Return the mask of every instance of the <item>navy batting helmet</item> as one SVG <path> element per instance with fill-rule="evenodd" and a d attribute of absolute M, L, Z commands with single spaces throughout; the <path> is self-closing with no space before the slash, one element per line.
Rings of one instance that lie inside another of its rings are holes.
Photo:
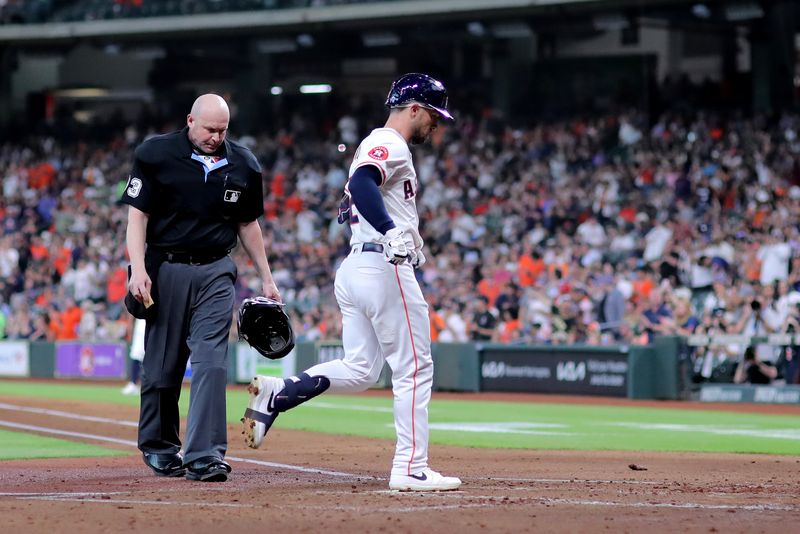
<path fill-rule="evenodd" d="M 388 94 L 385 105 L 390 108 L 404 107 L 413 103 L 417 103 L 424 107 L 430 108 L 436 111 L 443 117 L 449 120 L 455 120 L 447 108 L 448 102 L 447 91 L 441 82 L 425 74 L 419 73 L 407 73 L 394 81 Z"/>
<path fill-rule="evenodd" d="M 294 335 L 289 316 L 283 311 L 283 303 L 261 296 L 245 299 L 240 307 L 238 321 L 239 335 L 261 354 L 270 359 L 279 359 L 287 355 L 294 346 Z"/>

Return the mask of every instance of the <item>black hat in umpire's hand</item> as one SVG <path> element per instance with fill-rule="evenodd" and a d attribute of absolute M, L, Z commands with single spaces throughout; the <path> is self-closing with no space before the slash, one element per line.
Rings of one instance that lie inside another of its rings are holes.
<path fill-rule="evenodd" d="M 295 345 L 294 340 L 294 335 L 290 320 L 283 308 L 283 304 L 275 300 L 260 296 L 258 297 L 245 299 L 239 310 L 238 327 L 240 339 L 243 339 L 263 356 L 270 359 L 280 359 L 287 355 Z"/>

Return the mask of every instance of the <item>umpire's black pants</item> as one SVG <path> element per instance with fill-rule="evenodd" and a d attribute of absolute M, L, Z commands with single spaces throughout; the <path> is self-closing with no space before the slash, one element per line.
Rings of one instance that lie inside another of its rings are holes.
<path fill-rule="evenodd" d="M 231 324 L 234 302 L 234 283 L 237 273 L 234 261 L 228 256 L 204 266 L 165 262 L 161 265 L 157 277 L 158 290 L 157 317 L 147 322 L 141 389 L 141 399 L 138 444 L 140 451 L 151 453 L 176 453 L 181 449 L 178 403 L 187 362 L 190 358 L 192 370 L 189 410 L 184 451 L 184 463 L 207 456 L 223 459 L 227 448 L 226 415 L 226 397 L 228 336 Z"/>

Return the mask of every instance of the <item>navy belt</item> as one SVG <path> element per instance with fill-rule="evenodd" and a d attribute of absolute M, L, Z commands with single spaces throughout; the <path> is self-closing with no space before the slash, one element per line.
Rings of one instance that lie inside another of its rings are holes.
<path fill-rule="evenodd" d="M 383 253 L 385 247 L 381 244 L 377 243 L 365 242 L 367 243 L 359 243 L 352 245 L 351 249 L 351 253 L 353 254 L 361 252 L 370 252 Z"/>
<path fill-rule="evenodd" d="M 362 252 L 372 252 L 383 253 L 384 248 L 382 244 L 372 243 L 368 242 L 362 244 L 361 247 Z"/>
<path fill-rule="evenodd" d="M 224 251 L 206 252 L 175 252 L 165 251 L 163 254 L 166 262 L 173 263 L 180 263 L 192 265 L 202 265 L 211 263 L 227 256 L 230 250 L 222 250 Z"/>

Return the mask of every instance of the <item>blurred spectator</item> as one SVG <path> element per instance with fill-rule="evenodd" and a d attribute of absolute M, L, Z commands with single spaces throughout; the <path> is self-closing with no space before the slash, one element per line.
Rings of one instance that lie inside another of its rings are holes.
<path fill-rule="evenodd" d="M 475 310 L 469 328 L 470 339 L 477 341 L 486 341 L 490 340 L 494 337 L 497 325 L 497 318 L 488 307 L 488 300 L 484 295 L 479 295 L 475 300 Z"/>
<path fill-rule="evenodd" d="M 467 324 L 461 315 L 463 311 L 463 305 L 450 304 L 445 306 L 442 315 L 444 319 L 445 327 L 440 331 L 439 338 L 439 342 L 465 342 L 469 340 L 467 332 Z"/>
<path fill-rule="evenodd" d="M 786 280 L 788 277 L 789 262 L 791 258 L 792 251 L 790 245 L 786 243 L 781 230 L 776 228 L 767 233 L 767 241 L 758 249 L 757 257 L 761 264 L 760 283 L 765 286 L 771 284 L 777 280 Z"/>
<path fill-rule="evenodd" d="M 695 333 L 695 331 L 700 322 L 698 318 L 693 312 L 691 304 L 691 294 L 687 288 L 680 288 L 674 291 L 672 299 L 672 317 L 665 320 L 670 326 L 670 334 L 686 337 Z"/>
<path fill-rule="evenodd" d="M 708 345 L 696 348 L 694 355 L 694 374 L 693 381 L 698 382 L 708 381 L 723 382 L 731 382 L 736 367 L 735 362 L 742 352 L 741 346 L 734 343 L 719 343 L 714 337 L 731 333 L 727 322 L 724 308 L 716 308 L 709 313 L 705 314 L 702 322 L 697 326 L 695 333 L 710 336 L 710 341 Z"/>
<path fill-rule="evenodd" d="M 601 331 L 610 333 L 614 339 L 619 339 L 620 335 L 620 327 L 623 321 L 625 312 L 625 298 L 621 291 L 617 287 L 615 278 L 611 273 L 599 275 L 591 281 L 596 300 L 596 308 L 597 312 L 596 317 Z"/>
<path fill-rule="evenodd" d="M 520 328 L 521 324 L 519 319 L 518 308 L 504 308 L 501 312 L 500 321 L 493 335 L 492 340 L 501 343 L 518 343 L 521 339 L 521 332 Z"/>
<path fill-rule="evenodd" d="M 754 346 L 748 346 L 745 352 L 742 360 L 737 367 L 734 377 L 734 383 L 769 384 L 777 377 L 777 370 L 773 365 L 760 361 Z"/>
<path fill-rule="evenodd" d="M 656 288 L 651 291 L 647 302 L 641 314 L 641 317 L 648 340 L 651 342 L 656 335 L 668 335 L 672 333 L 674 323 L 673 318 L 673 312 L 669 303 L 664 297 L 663 291 L 659 288 Z"/>

